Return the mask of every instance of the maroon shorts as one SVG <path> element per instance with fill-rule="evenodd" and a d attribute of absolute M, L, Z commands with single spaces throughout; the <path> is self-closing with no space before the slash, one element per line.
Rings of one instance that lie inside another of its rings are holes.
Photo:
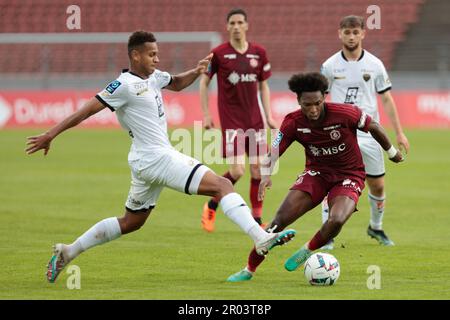
<path fill-rule="evenodd" d="M 227 129 L 222 131 L 222 154 L 223 158 L 238 156 L 246 154 L 250 157 L 266 155 L 268 151 L 266 136 L 266 132 L 265 129 L 248 129 L 244 131 L 243 129 Z"/>
<path fill-rule="evenodd" d="M 357 205 L 360 196 L 365 185 L 364 183 L 364 179 L 355 175 L 347 175 L 321 172 L 307 169 L 300 175 L 294 185 L 289 190 L 300 190 L 310 194 L 315 207 L 328 195 L 328 202 L 330 203 L 332 199 L 338 196 L 349 196 Z"/>

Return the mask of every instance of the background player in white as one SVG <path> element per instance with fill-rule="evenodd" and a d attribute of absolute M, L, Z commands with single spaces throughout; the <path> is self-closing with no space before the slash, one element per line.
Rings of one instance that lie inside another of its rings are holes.
<path fill-rule="evenodd" d="M 120 218 L 112 217 L 100 221 L 83 234 L 71 244 L 56 244 L 47 269 L 47 280 L 53 283 L 67 264 L 85 250 L 115 239 L 122 235 L 138 230 L 144 223 L 154 207 L 162 189 L 166 187 L 189 194 L 198 194 L 217 197 L 224 212 L 230 219 L 241 227 L 254 241 L 259 254 L 265 254 L 273 247 L 288 241 L 294 236 L 295 231 L 271 234 L 262 229 L 252 217 L 249 209 L 240 195 L 234 192 L 231 182 L 227 179 L 217 175 L 196 160 L 178 152 L 171 146 L 167 132 L 167 124 L 161 92 L 163 88 L 175 91 L 179 91 L 193 83 L 199 75 L 205 72 L 212 57 L 212 54 L 201 60 L 195 68 L 174 76 L 156 69 L 159 60 L 156 40 L 153 34 L 145 31 L 136 31 L 130 37 L 128 43 L 128 52 L 131 70 L 126 70 L 114 81 L 77 111 L 45 133 L 38 136 L 29 137 L 26 152 L 30 154 L 43 149 L 46 156 L 50 148 L 51 141 L 62 132 L 77 125 L 89 117 L 107 107 L 114 111 L 121 125 L 129 134 L 132 139 L 132 143 L 128 158 L 132 179 L 130 191 L 125 206 L 125 215 Z"/>
<path fill-rule="evenodd" d="M 381 60 L 362 48 L 362 41 L 365 36 L 365 26 L 363 17 L 351 15 L 343 18 L 340 23 L 338 34 L 342 44 L 342 50 L 336 53 L 323 63 L 321 71 L 327 78 L 329 82 L 329 91 L 332 102 L 355 104 L 372 117 L 378 123 L 379 117 L 377 99 L 377 94 L 380 94 L 382 103 L 394 129 L 398 146 L 403 151 L 407 153 L 409 149 L 409 142 L 402 129 L 394 100 L 390 92 L 391 88 L 391 83 L 385 68 Z M 385 171 L 383 153 L 380 147 L 370 134 L 358 131 L 358 142 L 363 158 L 367 175 L 366 179 L 369 189 L 369 200 L 371 213 L 369 226 L 367 230 L 368 235 L 377 240 L 383 245 L 395 245 L 383 231 L 382 223 L 385 205 L 385 183 L 384 179 Z M 326 222 L 328 218 L 328 205 L 325 200 L 322 204 L 322 223 Z M 328 249 L 334 248 L 332 240 L 323 248 Z"/>

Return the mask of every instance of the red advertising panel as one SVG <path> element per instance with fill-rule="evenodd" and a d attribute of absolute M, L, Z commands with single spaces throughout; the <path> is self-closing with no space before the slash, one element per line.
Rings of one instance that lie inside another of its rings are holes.
<path fill-rule="evenodd" d="M 68 90 L 69 91 L 6 91 L 0 92 L 0 128 L 41 127 L 49 127 L 57 123 L 81 107 L 86 101 L 94 96 L 96 92 Z M 408 128 L 450 128 L 450 92 L 443 91 L 436 92 L 398 91 L 393 93 L 403 127 Z M 192 126 L 194 121 L 202 121 L 202 116 L 198 92 L 176 93 L 165 91 L 164 95 L 165 109 L 169 125 L 173 127 L 187 127 Z M 286 114 L 298 108 L 295 96 L 287 92 L 273 92 L 271 96 L 272 111 L 274 118 L 280 122 Z M 115 114 L 108 109 L 106 109 L 81 124 L 86 127 L 119 127 Z M 217 98 L 216 94 L 210 94 L 210 108 L 218 126 L 216 102 Z M 382 107 L 380 107 L 381 123 L 389 127 L 389 122 Z"/>

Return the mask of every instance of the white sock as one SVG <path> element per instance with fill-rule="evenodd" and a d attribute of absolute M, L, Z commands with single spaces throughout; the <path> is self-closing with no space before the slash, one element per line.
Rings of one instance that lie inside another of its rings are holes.
<path fill-rule="evenodd" d="M 119 223 L 117 217 L 113 217 L 102 220 L 93 226 L 82 235 L 75 241 L 71 244 L 66 247 L 66 252 L 67 257 L 71 260 L 73 259 L 81 253 L 87 250 L 92 247 L 103 244 L 104 243 L 116 239 L 121 236 L 121 231 Z"/>
<path fill-rule="evenodd" d="M 329 208 L 328 204 L 327 197 L 325 197 L 321 204 L 322 206 L 322 224 L 323 224 L 328 220 L 329 214 Z"/>
<path fill-rule="evenodd" d="M 386 196 L 380 197 L 376 197 L 369 193 L 368 195 L 370 207 L 371 214 L 370 221 L 370 225 L 372 229 L 377 230 L 382 230 L 382 222 L 384 213 L 385 197 Z"/>
<path fill-rule="evenodd" d="M 239 194 L 235 193 L 230 193 L 223 197 L 220 201 L 220 205 L 225 215 L 229 218 L 235 223 L 256 242 L 260 241 L 263 239 L 267 238 L 268 233 L 258 225 L 258 224 L 254 219 L 249 208 L 246 204 L 244 200 Z"/>

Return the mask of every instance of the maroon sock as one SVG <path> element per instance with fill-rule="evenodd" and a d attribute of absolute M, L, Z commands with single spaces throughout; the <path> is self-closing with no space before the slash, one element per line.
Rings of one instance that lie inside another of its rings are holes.
<path fill-rule="evenodd" d="M 253 248 L 249 255 L 248 259 L 248 263 L 247 267 L 249 271 L 254 272 L 255 272 L 258 266 L 264 261 L 265 257 L 257 254 L 255 248 Z"/>
<path fill-rule="evenodd" d="M 216 210 L 218 206 L 218 202 L 217 198 L 213 197 L 213 199 L 212 197 L 208 203 L 208 207 L 211 209 Z M 230 180 L 233 185 L 237 182 L 231 175 L 229 171 L 225 172 L 227 173 L 224 173 L 223 177 L 228 178 L 226 179 Z"/>
<path fill-rule="evenodd" d="M 327 243 L 330 239 L 326 239 L 321 235 L 320 230 L 319 230 L 309 242 L 308 246 L 309 250 L 313 251 L 320 248 Z"/>
<path fill-rule="evenodd" d="M 251 178 L 250 189 L 250 200 L 252 208 L 252 214 L 254 218 L 261 218 L 262 214 L 262 210 L 263 202 L 258 200 L 258 192 L 261 179 L 257 179 Z"/>

